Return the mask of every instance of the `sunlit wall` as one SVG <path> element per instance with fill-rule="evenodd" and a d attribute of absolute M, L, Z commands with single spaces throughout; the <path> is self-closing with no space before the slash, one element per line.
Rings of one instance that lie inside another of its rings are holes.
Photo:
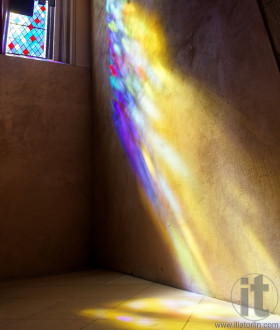
<path fill-rule="evenodd" d="M 279 220 L 280 192 L 279 186 L 280 96 L 280 79 L 270 46 L 257 5 L 254 1 L 248 0 L 241 2 L 218 0 L 214 2 L 196 1 L 143 1 L 107 0 L 94 2 L 93 11 L 94 43 L 93 47 L 96 100 L 95 125 L 96 171 L 96 209 L 97 215 L 95 245 L 101 265 L 186 289 L 229 300 L 234 282 L 246 273 L 262 273 L 279 285 L 279 269 L 277 256 L 280 250 L 277 238 L 280 232 Z"/>

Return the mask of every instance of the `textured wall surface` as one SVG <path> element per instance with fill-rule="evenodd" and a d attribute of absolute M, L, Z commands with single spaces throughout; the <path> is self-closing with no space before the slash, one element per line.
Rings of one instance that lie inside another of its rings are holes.
<path fill-rule="evenodd" d="M 71 270 L 88 265 L 90 256 L 90 233 L 92 217 L 91 210 L 91 168 L 92 164 L 91 147 L 91 70 L 59 64 L 5 56 L 0 56 L 0 63 L 0 230 L 0 277 L 5 278 L 29 276 Z"/>
<path fill-rule="evenodd" d="M 129 165 L 126 154 L 117 138 L 112 118 L 108 43 L 105 1 L 93 1 L 93 30 L 94 34 L 93 57 L 93 68 L 96 92 L 95 137 L 96 158 L 95 173 L 96 228 L 99 234 L 93 239 L 99 262 L 105 266 L 153 280 L 229 300 L 233 283 L 245 274 L 254 272 L 268 275 L 279 287 L 280 219 L 280 75 L 256 0 L 228 1 L 177 0 L 131 1 L 122 22 L 128 26 L 128 38 L 136 42 L 147 60 L 145 69 L 150 65 L 155 77 L 154 82 L 148 81 L 149 102 L 137 110 L 139 115 L 145 114 L 145 125 L 138 132 L 138 138 L 146 143 L 142 155 L 151 174 L 155 203 L 147 195 L 147 188 L 141 184 Z M 143 104 L 143 87 L 141 95 L 136 93 L 136 104 Z M 139 48 L 134 48 L 134 59 Z M 114 1 L 116 5 L 126 2 Z M 123 19 L 115 15 L 116 20 Z M 127 135 L 124 140 L 132 138 Z M 117 29 L 112 25 L 112 31 Z"/>

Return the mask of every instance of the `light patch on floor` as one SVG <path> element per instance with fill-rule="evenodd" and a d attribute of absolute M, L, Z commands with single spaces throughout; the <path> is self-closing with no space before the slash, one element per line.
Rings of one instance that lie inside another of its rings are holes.
<path fill-rule="evenodd" d="M 233 328 L 241 328 L 260 329 L 261 323 L 268 328 L 280 328 L 280 316 L 272 315 L 266 319 L 252 326 L 250 322 L 237 314 L 231 303 L 162 285 L 119 273 L 101 270 L 88 271 L 16 281 L 4 282 L 0 283 L 0 329 L 11 330 L 76 330 L 84 329 L 88 330 L 95 329 L 101 330 L 114 329 L 157 329 L 161 330 Z"/>

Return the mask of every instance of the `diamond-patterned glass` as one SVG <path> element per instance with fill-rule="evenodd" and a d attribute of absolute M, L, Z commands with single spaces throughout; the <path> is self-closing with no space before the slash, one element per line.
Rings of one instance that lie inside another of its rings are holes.
<path fill-rule="evenodd" d="M 6 47 L 6 53 L 9 54 L 21 55 L 37 57 L 44 58 L 46 57 L 46 48 L 47 28 L 48 6 L 48 0 L 45 5 L 39 5 L 38 0 L 35 0 L 34 5 L 34 12 L 32 17 L 13 13 L 10 13 L 9 25 L 7 42 Z"/>

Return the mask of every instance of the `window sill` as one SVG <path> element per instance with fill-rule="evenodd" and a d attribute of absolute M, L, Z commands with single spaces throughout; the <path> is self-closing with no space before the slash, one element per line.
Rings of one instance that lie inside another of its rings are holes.
<path fill-rule="evenodd" d="M 66 65 L 70 65 L 70 64 L 57 61 L 49 59 L 44 58 L 40 58 L 31 56 L 18 55 L 10 54 L 3 54 L 3 55 L 16 58 L 22 58 L 30 60 L 40 61 L 54 63 Z"/>

